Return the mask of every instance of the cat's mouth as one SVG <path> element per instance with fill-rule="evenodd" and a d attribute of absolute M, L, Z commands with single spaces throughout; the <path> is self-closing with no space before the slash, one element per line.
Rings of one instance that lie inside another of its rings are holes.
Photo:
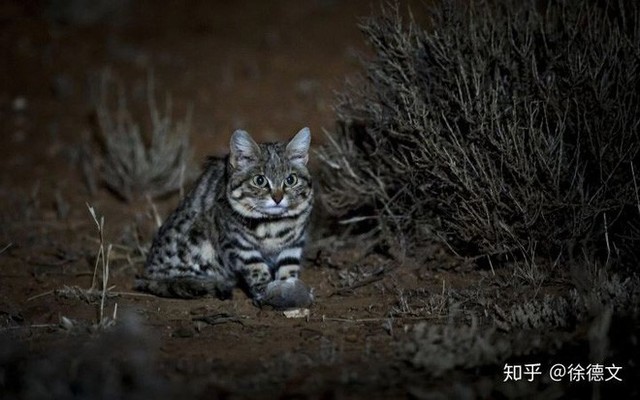
<path fill-rule="evenodd" d="M 269 206 L 262 208 L 262 212 L 268 215 L 280 215 L 284 213 L 288 210 L 288 207 L 287 207 L 283 205 L 272 205 L 274 206 Z"/>
<path fill-rule="evenodd" d="M 281 201 L 277 203 L 271 198 L 263 202 L 262 206 L 260 211 L 267 215 L 272 216 L 276 216 L 281 215 L 285 213 L 289 210 L 289 201 L 285 198 L 281 200 Z"/>

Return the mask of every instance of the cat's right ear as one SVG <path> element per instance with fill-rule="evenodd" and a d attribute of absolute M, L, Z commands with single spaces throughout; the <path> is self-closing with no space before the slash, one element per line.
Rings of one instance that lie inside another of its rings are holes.
<path fill-rule="evenodd" d="M 259 157 L 260 149 L 258 145 L 251 137 L 248 132 L 241 130 L 236 130 L 233 134 L 230 141 L 230 158 L 229 158 L 231 166 L 235 169 L 241 169 L 251 163 L 256 161 Z"/>
<path fill-rule="evenodd" d="M 310 144 L 310 131 L 308 127 L 304 127 L 293 137 L 286 147 L 286 151 L 290 161 L 294 163 L 298 163 L 302 165 L 306 165 L 308 161 L 308 155 Z"/>

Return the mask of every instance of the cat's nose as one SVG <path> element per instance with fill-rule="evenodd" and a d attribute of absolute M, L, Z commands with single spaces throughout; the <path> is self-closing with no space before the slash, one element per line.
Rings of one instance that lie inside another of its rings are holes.
<path fill-rule="evenodd" d="M 282 190 L 275 190 L 271 195 L 272 198 L 276 204 L 278 204 L 282 201 L 284 194 Z"/>

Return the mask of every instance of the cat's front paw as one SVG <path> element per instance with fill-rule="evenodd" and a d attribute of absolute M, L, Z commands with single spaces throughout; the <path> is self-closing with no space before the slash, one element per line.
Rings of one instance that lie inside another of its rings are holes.
<path fill-rule="evenodd" d="M 266 287 L 264 292 L 257 301 L 260 306 L 269 306 L 275 309 L 280 310 L 299 308 L 306 308 L 312 305 L 314 301 L 313 291 L 302 280 L 291 277 L 286 279 L 272 281 Z"/>

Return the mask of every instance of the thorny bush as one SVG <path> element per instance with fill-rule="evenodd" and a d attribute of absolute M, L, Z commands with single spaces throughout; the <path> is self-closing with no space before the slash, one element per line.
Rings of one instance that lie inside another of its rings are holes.
<path fill-rule="evenodd" d="M 329 136 L 329 143 L 320 150 L 323 205 L 346 222 L 369 222 L 411 245 L 434 240 L 446 243 L 455 253 L 490 260 L 523 260 L 528 263 L 596 257 L 608 263 L 632 257 L 638 247 L 640 210 L 638 198 L 640 103 L 640 31 L 638 7 L 634 2 L 551 1 L 547 2 L 507 0 L 491 2 L 444 2 L 434 9 L 428 29 L 419 25 L 415 18 L 403 19 L 396 7 L 384 7 L 381 16 L 365 20 L 362 27 L 374 55 L 364 62 L 365 76 L 349 84 L 337 99 L 338 132 Z"/>

